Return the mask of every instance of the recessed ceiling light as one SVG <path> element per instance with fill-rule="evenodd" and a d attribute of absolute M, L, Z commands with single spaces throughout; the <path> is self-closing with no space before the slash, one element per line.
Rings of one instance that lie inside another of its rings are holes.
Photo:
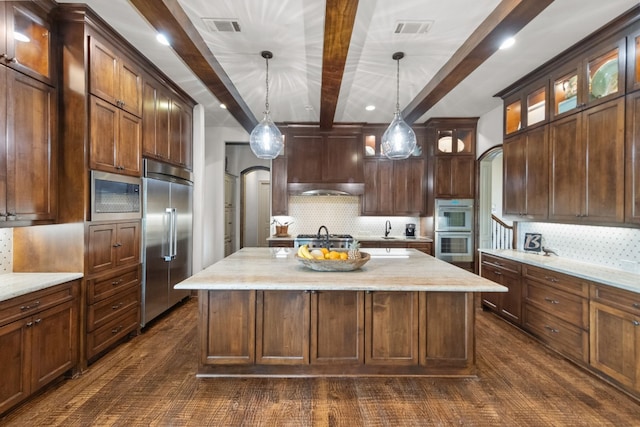
<path fill-rule="evenodd" d="M 226 105 L 223 103 L 221 103 L 220 106 L 221 109 L 227 109 Z"/>
<path fill-rule="evenodd" d="M 515 38 L 511 37 L 505 39 L 501 45 L 500 44 L 500 49 L 506 49 L 512 47 L 515 43 Z"/>
<path fill-rule="evenodd" d="M 165 35 L 161 33 L 158 33 L 156 36 L 156 40 L 161 44 L 165 45 L 166 46 L 170 46 L 170 42 L 169 41 Z"/>
<path fill-rule="evenodd" d="M 375 105 L 367 105 L 365 108 L 366 111 L 372 111 L 376 109 Z"/>

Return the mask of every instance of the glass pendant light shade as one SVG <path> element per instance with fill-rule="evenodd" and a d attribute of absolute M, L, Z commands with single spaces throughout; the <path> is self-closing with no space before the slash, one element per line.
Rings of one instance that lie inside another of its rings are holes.
<path fill-rule="evenodd" d="M 279 155 L 283 147 L 283 137 L 276 125 L 272 121 L 268 112 L 265 112 L 262 120 L 252 131 L 250 137 L 250 146 L 252 151 L 258 158 L 265 159 L 274 159 Z"/>
<path fill-rule="evenodd" d="M 266 61 L 266 92 L 264 117 L 256 126 L 252 131 L 250 137 L 250 148 L 257 157 L 263 159 L 273 159 L 277 157 L 282 150 L 284 144 L 283 137 L 281 133 L 270 117 L 268 97 L 269 96 L 268 65 L 268 60 L 274 57 L 270 51 L 262 51 L 261 55 Z"/>
<path fill-rule="evenodd" d="M 381 144 L 381 150 L 384 155 L 390 159 L 398 160 L 408 158 L 414 151 L 416 147 L 416 135 L 412 129 L 403 119 L 399 107 L 399 62 L 404 56 L 404 52 L 397 52 L 393 54 L 392 58 L 397 61 L 397 95 L 396 110 L 392 121 L 382 137 Z"/>
<path fill-rule="evenodd" d="M 394 118 L 389 126 L 384 133 L 381 140 L 381 150 L 384 155 L 391 159 L 406 159 L 412 154 L 416 146 L 416 135 L 412 129 L 403 119 L 400 111 L 395 111 Z"/>

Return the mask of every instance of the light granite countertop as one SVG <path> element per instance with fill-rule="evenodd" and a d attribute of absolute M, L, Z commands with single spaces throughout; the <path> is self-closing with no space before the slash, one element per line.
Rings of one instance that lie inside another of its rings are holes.
<path fill-rule="evenodd" d="M 500 256 L 504 258 L 566 274 L 618 288 L 640 293 L 640 274 L 634 273 L 599 265 L 577 261 L 552 255 L 550 256 L 545 256 L 513 250 L 502 250 L 480 249 L 479 252 Z"/>
<path fill-rule="evenodd" d="M 69 273 L 7 273 L 0 275 L 0 301 L 3 301 L 60 284 L 84 277 L 82 273 L 71 272 Z"/>
<path fill-rule="evenodd" d="M 371 236 L 354 236 L 355 239 L 361 241 L 380 241 L 391 242 L 395 241 L 402 242 L 433 242 L 433 238 L 419 236 L 414 238 L 408 238 L 405 236 L 391 236 L 391 238 L 385 238 L 381 236 Z M 293 241 L 295 238 L 295 236 L 291 235 L 289 236 L 272 236 L 267 238 L 267 241 Z"/>
<path fill-rule="evenodd" d="M 370 254 L 371 258 L 361 269 L 347 272 L 320 272 L 308 269 L 295 259 L 296 251 L 292 248 L 243 248 L 175 286 L 176 289 L 215 290 L 311 290 L 418 291 L 475 292 L 506 292 L 507 288 L 469 272 L 413 249 L 392 249 L 374 248 L 363 251 Z"/>

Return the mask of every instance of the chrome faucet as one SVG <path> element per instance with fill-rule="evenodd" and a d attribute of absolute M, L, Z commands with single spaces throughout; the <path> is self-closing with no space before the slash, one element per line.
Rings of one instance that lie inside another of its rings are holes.
<path fill-rule="evenodd" d="M 325 243 L 324 247 L 328 249 L 329 247 L 329 238 L 330 238 L 329 234 L 328 229 L 326 226 L 322 225 L 323 226 L 320 226 L 318 231 L 317 234 L 317 238 L 320 239 L 322 230 L 324 227 L 325 233 Z"/>
<path fill-rule="evenodd" d="M 385 225 L 385 236 L 386 238 L 389 234 L 391 229 L 391 224 L 389 220 L 386 220 Z"/>
<path fill-rule="evenodd" d="M 556 250 L 549 248 L 543 246 L 542 249 L 544 253 L 544 256 L 550 256 L 550 254 L 555 254 L 553 255 L 559 256 L 559 255 L 556 251 Z"/>

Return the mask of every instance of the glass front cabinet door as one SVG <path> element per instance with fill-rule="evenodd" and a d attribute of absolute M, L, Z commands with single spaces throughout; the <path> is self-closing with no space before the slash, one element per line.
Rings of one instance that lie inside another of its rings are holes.
<path fill-rule="evenodd" d="M 523 129 L 547 122 L 548 120 L 548 81 L 545 79 L 531 85 L 507 98 L 505 102 L 504 121 L 505 125 L 504 134 L 509 135 Z"/>

